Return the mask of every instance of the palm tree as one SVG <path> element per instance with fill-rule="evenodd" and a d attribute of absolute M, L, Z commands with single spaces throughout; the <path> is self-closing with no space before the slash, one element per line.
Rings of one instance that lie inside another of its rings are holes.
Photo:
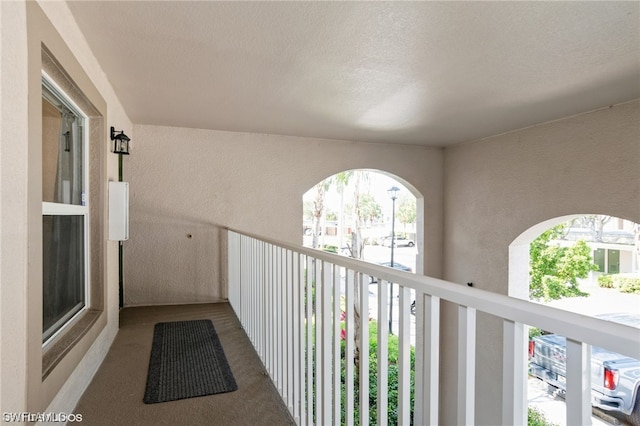
<path fill-rule="evenodd" d="M 312 248 L 319 248 L 319 243 L 318 238 L 321 232 L 321 221 L 324 211 L 324 201 L 325 193 L 328 189 L 330 185 L 330 180 L 326 179 L 315 185 L 316 195 L 313 204 L 314 204 L 313 215 L 315 224 L 314 229 L 312 244 Z"/>
<path fill-rule="evenodd" d="M 331 179 L 337 190 L 340 195 L 340 209 L 338 219 L 338 236 L 339 250 L 344 246 L 344 202 L 344 190 L 348 185 L 351 178 L 354 174 L 354 170 L 341 172 L 333 176 Z"/>

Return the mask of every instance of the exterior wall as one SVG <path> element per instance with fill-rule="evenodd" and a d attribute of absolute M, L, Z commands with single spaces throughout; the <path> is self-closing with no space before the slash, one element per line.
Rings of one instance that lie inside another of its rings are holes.
<path fill-rule="evenodd" d="M 383 170 L 397 176 L 423 195 L 425 215 L 425 246 L 420 249 L 426 273 L 436 276 L 441 275 L 442 183 L 442 149 L 409 146 L 398 146 L 268 135 L 137 125 L 134 129 L 131 157 L 125 159 L 124 179 L 131 182 L 131 215 L 130 240 L 124 243 L 125 261 L 125 306 L 137 305 L 208 302 L 226 298 L 225 259 L 221 227 L 228 227 L 292 243 L 302 244 L 302 195 L 319 181 L 341 171 L 359 168 Z"/>
<path fill-rule="evenodd" d="M 473 282 L 474 287 L 505 294 L 513 287 L 527 288 L 529 282 L 509 283 L 509 245 L 522 234 L 539 223 L 558 217 L 576 214 L 607 214 L 640 223 L 640 100 L 446 149 L 444 166 L 445 188 L 444 279 L 458 283 Z M 478 424 L 495 424 L 495 413 L 501 413 L 502 355 L 502 324 L 487 314 L 480 315 L 477 337 L 478 363 L 476 387 L 476 419 Z M 443 351 L 441 376 L 453 383 L 456 350 L 455 333 L 457 321 L 454 310 L 446 308 L 443 312 L 443 323 L 448 328 L 442 331 Z M 454 423 L 456 391 L 447 387 L 441 401 L 445 424 Z"/>
<path fill-rule="evenodd" d="M 0 41 L 1 45 L 0 80 L 1 109 L 0 122 L 0 305 L 0 411 L 26 411 L 26 324 L 25 315 L 27 302 L 24 289 L 27 283 L 27 184 L 28 140 L 27 63 L 27 20 L 25 4 L 18 2 L 0 2 Z"/>
<path fill-rule="evenodd" d="M 96 322 L 56 366 L 46 378 L 42 380 L 42 272 L 41 268 L 42 236 L 42 215 L 41 68 L 41 45 L 45 45 L 106 120 L 117 120 L 118 125 L 131 129 L 131 124 L 71 16 L 64 2 L 0 2 L 2 57 L 0 80 L 2 103 L 0 151 L 0 252 L 1 256 L 0 281 L 0 412 L 42 412 L 48 410 L 58 412 L 71 412 L 103 359 L 117 331 L 118 321 L 117 243 L 93 240 L 94 244 L 103 244 L 105 293 L 101 296 L 104 310 Z M 106 156 L 108 136 L 104 134 L 106 179 L 117 178 L 117 158 Z M 105 188 L 102 192 L 106 196 L 106 181 L 98 183 Z"/>

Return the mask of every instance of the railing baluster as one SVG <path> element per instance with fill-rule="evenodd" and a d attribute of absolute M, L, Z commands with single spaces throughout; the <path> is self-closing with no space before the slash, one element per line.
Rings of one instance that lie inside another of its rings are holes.
<path fill-rule="evenodd" d="M 249 270 L 248 266 L 250 262 L 247 251 L 247 245 L 249 244 L 246 237 L 243 237 L 240 242 L 240 247 L 242 259 L 242 270 L 241 274 L 242 284 L 242 299 L 247 301 L 246 309 L 242 311 L 243 318 L 242 322 L 250 340 L 252 338 L 251 333 L 251 318 L 249 313 L 253 307 L 252 304 L 252 299 L 248 295 L 252 293 L 248 288 L 250 283 L 249 276 Z"/>
<path fill-rule="evenodd" d="M 369 422 L 369 415 L 367 407 L 369 406 L 369 312 L 368 278 L 364 284 L 363 274 L 358 273 L 357 278 L 357 285 L 359 292 L 360 327 L 359 346 L 360 350 L 359 359 L 359 377 L 360 415 L 360 425 L 367 425 Z"/>
<path fill-rule="evenodd" d="M 590 372 L 591 346 L 568 338 L 566 338 L 566 421 L 568 426 L 574 426 L 591 425 L 591 383 Z"/>
<path fill-rule="evenodd" d="M 259 242 L 256 246 L 255 251 L 255 258 L 258 263 L 255 267 L 256 271 L 255 275 L 256 279 L 256 291 L 257 295 L 256 299 L 259 300 L 264 297 L 265 290 L 265 286 L 260 284 L 265 279 L 266 275 L 267 262 L 265 262 L 264 253 L 267 243 L 263 242 Z M 265 347 L 267 328 L 263 320 L 257 323 L 257 328 L 259 331 L 257 344 L 262 354 L 266 354 L 266 347 Z M 258 318 L 263 318 L 267 313 L 268 308 L 261 304 L 258 307 L 259 311 L 258 314 Z"/>
<path fill-rule="evenodd" d="M 388 289 L 393 284 L 378 278 L 378 296 L 377 311 L 378 316 L 377 339 L 378 341 L 377 350 L 377 414 L 378 424 L 385 425 L 388 423 L 388 347 L 389 323 L 392 319 L 388 314 L 389 304 L 394 302 L 389 300 Z"/>
<path fill-rule="evenodd" d="M 293 308 L 293 316 L 292 320 L 293 332 L 293 376 L 294 380 L 293 385 L 293 416 L 296 423 L 300 424 L 302 420 L 301 399 L 302 391 L 304 388 L 304 376 L 302 367 L 301 356 L 303 352 L 303 347 L 302 343 L 303 339 L 302 329 L 303 321 L 301 310 L 303 306 L 303 298 L 301 297 L 302 281 L 301 255 L 294 251 L 292 260 L 293 274 L 292 288 Z"/>
<path fill-rule="evenodd" d="M 397 409 L 398 415 L 398 424 L 402 425 L 406 425 L 410 424 L 410 389 L 411 385 L 410 380 L 410 332 L 411 334 L 410 325 L 410 291 L 406 287 L 400 286 L 399 293 L 399 307 L 398 311 L 399 317 L 399 335 L 398 384 L 398 405 Z"/>
<path fill-rule="evenodd" d="M 307 309 L 306 320 L 306 346 L 307 344 L 306 354 L 307 368 L 306 366 L 307 382 L 307 392 L 306 390 L 307 399 L 306 410 L 307 418 L 306 425 L 313 425 L 314 400 L 313 397 L 313 389 L 314 385 L 313 374 L 314 363 L 313 354 L 313 347 L 314 343 L 313 334 L 313 305 L 314 301 L 312 295 L 312 286 L 313 278 L 315 275 L 315 261 L 311 257 L 307 257 L 306 302 Z"/>
<path fill-rule="evenodd" d="M 297 301 L 294 295 L 294 263 L 293 265 L 294 256 L 292 251 L 287 250 L 287 293 L 287 323 L 286 327 L 287 333 L 287 343 L 288 347 L 287 352 L 287 378 L 288 400 L 289 411 L 293 413 L 295 401 L 294 376 L 296 374 L 295 365 L 295 339 L 296 335 L 295 330 L 295 305 Z"/>
<path fill-rule="evenodd" d="M 299 291 L 298 298 L 300 307 L 299 314 L 300 325 L 299 332 L 299 347 L 300 355 L 299 380 L 300 384 L 299 405 L 299 420 L 298 425 L 306 425 L 307 419 L 306 415 L 307 411 L 307 402 L 306 398 L 307 390 L 307 366 L 306 362 L 307 344 L 307 325 L 306 294 L 307 283 L 306 278 L 307 265 L 306 267 L 307 256 L 300 253 L 298 258 L 299 266 Z"/>
<path fill-rule="evenodd" d="M 320 425 L 324 424 L 323 413 L 324 415 L 323 392 L 324 381 L 323 368 L 323 356 L 324 342 L 322 336 L 323 322 L 324 318 L 323 316 L 322 295 L 324 284 L 323 278 L 324 270 L 324 262 L 316 259 L 315 304 L 315 386 L 315 420 L 316 424 Z"/>
<path fill-rule="evenodd" d="M 458 415 L 457 420 L 458 424 L 471 425 L 475 423 L 474 417 L 475 413 L 475 345 L 476 309 L 464 306 L 458 306 L 458 396 L 457 400 L 458 406 Z"/>
<path fill-rule="evenodd" d="M 414 424 L 423 425 L 434 425 L 439 424 L 439 358 L 440 302 L 439 297 L 422 294 L 416 301 L 416 391 L 415 399 L 416 403 L 414 411 Z"/>
<path fill-rule="evenodd" d="M 341 410 L 341 353 L 341 336 L 340 332 L 341 326 L 340 322 L 341 306 L 341 272 L 342 268 L 334 264 L 333 287 L 333 293 L 332 297 L 333 303 L 333 313 L 332 317 L 333 325 L 333 352 L 332 356 L 333 362 L 333 383 L 332 387 L 333 403 L 333 424 L 340 424 Z"/>
<path fill-rule="evenodd" d="M 255 325 L 257 320 L 256 309 L 255 286 L 255 255 L 254 250 L 255 244 L 254 240 L 247 239 L 247 255 L 248 259 L 247 266 L 247 271 L 248 287 L 250 290 L 250 304 L 251 308 L 249 313 L 250 317 L 250 333 L 254 346 L 256 343 Z"/>
<path fill-rule="evenodd" d="M 275 372 L 275 367 L 273 363 L 274 358 L 275 335 L 276 331 L 274 309 L 276 301 L 275 290 L 275 280 L 273 276 L 275 272 L 273 264 L 273 258 L 275 250 L 275 246 L 269 245 L 266 249 L 264 254 L 267 265 L 266 271 L 267 281 L 265 290 L 266 292 L 265 297 L 268 313 L 264 321 L 267 328 L 267 340 L 265 348 L 266 358 L 265 365 L 269 374 L 274 382 L 276 377 Z"/>
<path fill-rule="evenodd" d="M 229 302 L 230 304 L 237 314 L 239 313 L 237 300 L 235 291 L 237 287 L 236 284 L 236 262 L 238 257 L 234 254 L 235 248 L 235 233 L 227 230 L 227 274 L 228 278 L 227 285 L 227 291 Z"/>
<path fill-rule="evenodd" d="M 269 316 L 267 317 L 271 327 L 271 333 L 269 343 L 270 347 L 269 352 L 269 363 L 271 367 L 271 377 L 277 388 L 278 376 L 277 364 L 278 358 L 277 354 L 278 346 L 277 336 L 278 336 L 276 311 L 278 303 L 277 292 L 277 250 L 278 250 L 276 246 L 270 246 L 268 252 L 270 266 L 269 270 L 270 288 L 270 296 L 271 302 L 269 305 Z"/>
<path fill-rule="evenodd" d="M 292 333 L 291 313 L 293 302 L 291 285 L 292 287 L 292 254 L 290 250 L 286 250 L 286 285 L 284 286 L 285 292 L 285 312 L 284 321 L 285 343 L 286 349 L 283 362 L 286 379 L 285 381 L 286 389 L 286 396 L 287 405 L 291 411 L 293 399 L 292 397 L 293 385 L 292 368 L 293 368 L 292 345 L 293 344 Z"/>
<path fill-rule="evenodd" d="M 255 332 L 254 328 L 255 320 L 255 302 L 254 291 L 253 266 L 255 265 L 252 251 L 253 241 L 249 239 L 246 239 L 245 244 L 246 259 L 247 261 L 245 266 L 247 274 L 246 273 L 248 296 L 250 301 L 249 304 L 250 308 L 247 314 L 250 333 L 252 340 L 255 345 Z"/>
<path fill-rule="evenodd" d="M 356 301 L 354 291 L 356 283 L 355 281 L 356 271 L 349 269 L 345 273 L 346 286 L 345 291 L 345 296 L 346 322 L 345 327 L 346 331 L 345 360 L 345 415 L 345 422 L 346 426 L 352 426 L 354 423 L 354 374 L 355 371 L 354 360 L 355 340 L 354 342 L 355 330 L 354 310 Z"/>
<path fill-rule="evenodd" d="M 321 355 L 322 373 L 322 385 L 321 389 L 322 395 L 322 422 L 317 424 L 332 424 L 332 370 L 332 347 L 332 306 L 331 301 L 333 282 L 333 265 L 330 263 L 323 262 L 322 308 L 322 351 Z"/>
<path fill-rule="evenodd" d="M 275 323 L 276 341 L 274 357 L 275 358 L 276 378 L 276 386 L 282 395 L 283 388 L 282 383 L 282 317 L 281 319 L 282 310 L 282 248 L 278 247 L 276 249 L 276 261 L 275 259 L 276 272 L 274 285 L 276 290 L 275 317 Z"/>
<path fill-rule="evenodd" d="M 502 423 L 518 425 L 527 423 L 526 391 L 527 391 L 527 362 L 526 357 L 527 352 L 525 334 L 525 328 L 523 324 L 510 321 L 504 319 L 503 324 L 503 411 Z"/>
<path fill-rule="evenodd" d="M 287 321 L 286 323 L 287 311 L 287 249 L 281 249 L 280 264 L 280 277 L 276 284 L 279 288 L 280 292 L 280 297 L 281 303 L 279 308 L 279 312 L 281 335 L 280 339 L 281 351 L 280 364 L 281 376 L 282 396 L 285 403 L 288 407 L 289 402 L 288 397 L 288 384 L 287 375 L 288 367 L 287 362 L 288 358 L 287 353 Z"/>

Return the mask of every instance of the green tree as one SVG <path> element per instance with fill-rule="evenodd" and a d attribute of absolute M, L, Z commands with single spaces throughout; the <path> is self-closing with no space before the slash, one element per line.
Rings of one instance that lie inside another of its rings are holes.
<path fill-rule="evenodd" d="M 364 223 L 368 220 L 370 224 L 374 222 L 373 221 L 382 217 L 382 210 L 378 202 L 374 199 L 372 195 L 368 194 L 362 194 L 360 198 L 360 213 L 362 216 Z"/>
<path fill-rule="evenodd" d="M 597 266 L 592 261 L 590 247 L 583 241 L 578 241 L 570 246 L 562 246 L 550 242 L 564 235 L 567 225 L 561 224 L 544 232 L 530 244 L 530 284 L 529 293 L 531 299 L 548 301 L 569 297 L 589 296 L 579 289 L 578 279 L 587 277 L 590 271 L 597 270 Z"/>
<path fill-rule="evenodd" d="M 338 220 L 338 216 L 336 212 L 334 211 L 326 211 L 325 215 L 325 219 L 329 221 L 336 221 Z"/>
<path fill-rule="evenodd" d="M 416 210 L 416 203 L 415 198 L 406 196 L 401 199 L 398 207 L 398 211 L 396 213 L 396 217 L 400 223 L 401 223 L 405 226 L 411 223 L 415 223 L 417 215 Z"/>
<path fill-rule="evenodd" d="M 338 244 L 341 249 L 344 245 L 344 235 L 343 235 L 345 219 L 345 208 L 344 193 L 346 188 L 349 184 L 349 182 L 354 174 L 353 170 L 347 171 L 340 172 L 330 178 L 333 186 L 335 186 L 337 191 L 340 196 L 340 204 L 338 218 Z"/>
<path fill-rule="evenodd" d="M 321 221 L 324 211 L 325 192 L 329 189 L 330 185 L 330 180 L 324 180 L 315 185 L 316 193 L 313 202 L 314 231 L 312 243 L 312 248 L 319 248 L 319 243 L 318 238 L 320 234 L 321 230 Z"/>

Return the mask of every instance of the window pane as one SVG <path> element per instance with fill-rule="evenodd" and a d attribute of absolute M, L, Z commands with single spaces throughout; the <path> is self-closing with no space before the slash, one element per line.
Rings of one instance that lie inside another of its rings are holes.
<path fill-rule="evenodd" d="M 49 91 L 43 87 L 42 112 L 42 143 L 43 201 L 78 205 L 83 205 L 83 155 L 82 132 L 83 119 L 71 111 Z"/>
<path fill-rule="evenodd" d="M 611 274 L 618 274 L 620 271 L 620 252 L 619 250 L 615 250 L 609 249 L 608 252 L 608 272 Z"/>
<path fill-rule="evenodd" d="M 605 267 L 605 250 L 600 248 L 599 248 L 595 250 L 594 255 L 594 263 L 598 266 L 598 270 L 601 272 L 606 272 Z"/>
<path fill-rule="evenodd" d="M 55 332 L 70 318 L 84 307 L 85 293 L 84 215 L 43 215 L 43 341 L 47 340 Z"/>

